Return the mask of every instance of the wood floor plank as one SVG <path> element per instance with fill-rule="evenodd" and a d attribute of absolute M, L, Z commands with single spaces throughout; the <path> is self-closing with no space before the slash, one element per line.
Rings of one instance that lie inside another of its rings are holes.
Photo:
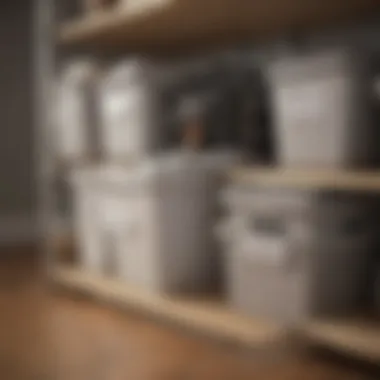
<path fill-rule="evenodd" d="M 208 339 L 199 339 L 196 335 L 184 333 L 167 325 L 153 322 L 134 313 L 120 313 L 116 309 L 103 306 L 97 303 L 51 292 L 48 286 L 28 264 L 15 265 L 0 261 L 0 356 L 0 379 L 9 380 L 212 380 L 330 380 L 372 380 L 379 379 L 306 354 L 278 351 L 272 346 L 273 351 L 243 350 L 220 344 Z"/>

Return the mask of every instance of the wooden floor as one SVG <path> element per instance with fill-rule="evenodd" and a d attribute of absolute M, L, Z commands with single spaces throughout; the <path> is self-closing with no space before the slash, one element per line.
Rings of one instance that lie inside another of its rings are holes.
<path fill-rule="evenodd" d="M 247 351 L 193 336 L 174 328 L 143 319 L 137 315 L 128 316 L 81 299 L 74 299 L 62 294 L 51 293 L 38 274 L 38 265 L 31 259 L 25 260 L 22 256 L 10 254 L 0 261 L 0 379 L 9 380 L 166 380 L 242 380 L 247 379 L 270 380 L 341 380 L 376 379 L 380 377 L 364 374 L 342 365 L 306 354 L 285 352 L 284 348 L 277 347 L 261 351 L 255 350 Z"/>

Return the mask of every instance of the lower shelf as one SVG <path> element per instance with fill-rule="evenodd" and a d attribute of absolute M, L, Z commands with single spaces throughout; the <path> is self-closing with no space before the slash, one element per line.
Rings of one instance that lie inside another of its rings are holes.
<path fill-rule="evenodd" d="M 282 338 L 285 332 L 281 328 L 262 321 L 257 321 L 231 310 L 221 301 L 204 297 L 194 298 L 180 296 L 172 297 L 150 293 L 129 285 L 121 281 L 86 273 L 80 270 L 64 267 L 60 267 L 54 271 L 54 281 L 60 286 L 92 296 L 101 301 L 111 303 L 121 308 L 136 310 L 161 319 L 218 339 L 223 339 L 235 343 L 251 346 L 270 344 Z"/>
<path fill-rule="evenodd" d="M 331 321 L 320 321 L 311 323 L 301 329 L 302 336 L 313 342 L 331 349 L 339 353 L 355 357 L 361 360 L 369 361 L 380 365 L 380 322 L 376 322 L 364 318 L 362 319 L 351 319 Z"/>
<path fill-rule="evenodd" d="M 282 341 L 286 334 L 284 329 L 266 322 L 257 320 L 240 314 L 228 308 L 221 300 L 200 298 L 170 297 L 149 293 L 120 281 L 86 273 L 80 270 L 69 267 L 59 267 L 54 273 L 54 281 L 61 286 L 94 297 L 100 301 L 110 303 L 120 308 L 139 311 L 144 313 L 148 316 L 153 316 L 206 335 L 251 347 L 257 347 Z M 345 354 L 376 363 L 380 363 L 380 323 L 374 323 L 365 319 L 347 320 L 342 319 L 337 321 L 315 321 L 297 329 L 297 334 L 311 342 L 328 348 L 340 353 Z"/>

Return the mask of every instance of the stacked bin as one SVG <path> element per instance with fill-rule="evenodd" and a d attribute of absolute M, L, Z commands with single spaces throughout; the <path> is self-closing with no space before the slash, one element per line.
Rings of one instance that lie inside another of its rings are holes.
<path fill-rule="evenodd" d="M 231 153 L 201 155 L 191 152 L 156 155 L 155 160 L 146 160 L 131 168 L 105 166 L 94 169 L 78 169 L 73 178 L 76 195 L 76 222 L 82 265 L 88 270 L 100 273 L 105 273 L 152 291 L 176 292 L 205 290 L 214 287 L 218 257 L 215 253 L 215 245 L 211 232 L 216 201 L 215 194 L 218 189 L 218 175 L 226 165 L 234 160 L 235 155 Z"/>
<path fill-rule="evenodd" d="M 101 75 L 95 86 L 91 80 L 91 90 L 95 89 L 97 107 L 100 111 L 98 128 L 93 125 L 92 133 L 98 135 L 99 162 L 74 167 L 72 177 L 76 239 L 80 254 L 80 264 L 85 270 L 108 276 L 112 276 L 152 291 L 176 292 L 197 290 L 201 291 L 214 286 L 217 278 L 218 258 L 215 252 L 216 244 L 211 231 L 215 215 L 216 194 L 220 184 L 218 179 L 223 171 L 237 160 L 237 155 L 232 149 L 224 148 L 202 150 L 198 147 L 187 146 L 174 148 L 172 142 L 168 141 L 178 123 L 175 119 L 180 111 L 173 109 L 172 101 L 180 96 L 176 92 L 184 70 L 181 66 L 172 72 L 169 65 L 136 58 L 122 61 Z M 69 95 L 68 99 L 76 104 L 83 102 L 88 86 L 85 91 L 75 91 L 75 96 Z M 84 121 L 76 120 L 74 131 L 83 130 Z M 212 71 L 206 63 L 204 72 Z M 193 114 L 187 122 L 192 126 Z M 202 78 L 202 73 L 197 75 L 199 83 Z M 87 109 L 83 107 L 81 114 L 85 114 Z"/>
<path fill-rule="evenodd" d="M 230 216 L 220 224 L 217 231 L 225 250 L 225 271 L 228 295 L 231 304 L 253 315 L 271 319 L 284 324 L 295 324 L 314 317 L 338 315 L 354 310 L 362 301 L 371 248 L 376 238 L 368 202 L 360 197 L 325 193 L 293 191 L 263 188 L 253 186 L 244 188 L 232 187 L 223 192 L 222 201 Z"/>

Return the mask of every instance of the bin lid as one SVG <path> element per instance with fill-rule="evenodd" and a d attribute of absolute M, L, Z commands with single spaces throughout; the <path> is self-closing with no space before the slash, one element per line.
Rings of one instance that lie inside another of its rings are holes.
<path fill-rule="evenodd" d="M 131 162 L 127 165 L 105 164 L 98 166 L 94 166 L 74 169 L 72 173 L 71 180 L 74 186 L 96 186 L 101 185 L 118 186 L 119 188 L 140 185 L 152 186 L 159 182 L 180 182 L 190 178 L 196 178 L 209 173 L 212 166 L 215 166 L 215 158 L 205 156 L 201 153 L 194 152 L 190 150 L 180 150 L 173 152 L 167 153 L 144 159 L 138 162 Z"/>

